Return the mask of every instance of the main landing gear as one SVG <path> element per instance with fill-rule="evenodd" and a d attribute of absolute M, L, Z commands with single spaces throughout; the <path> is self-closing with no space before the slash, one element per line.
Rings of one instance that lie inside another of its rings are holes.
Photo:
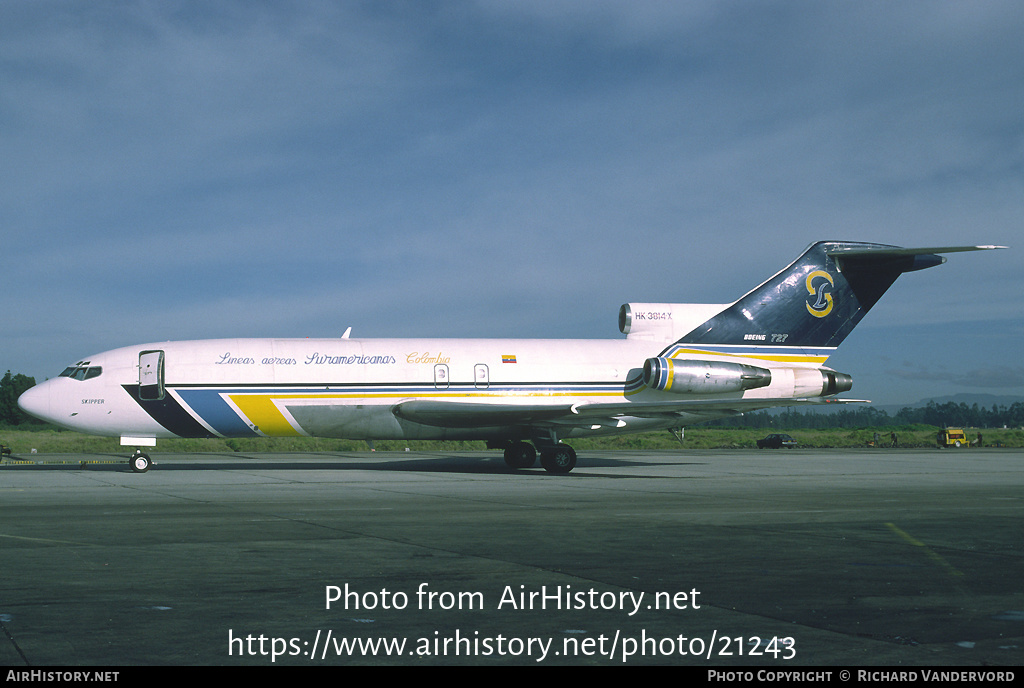
<path fill-rule="evenodd" d="M 133 472 L 140 473 L 145 473 L 152 467 L 153 463 L 151 459 L 148 455 L 137 449 L 135 453 L 130 458 L 128 463 Z"/>
<path fill-rule="evenodd" d="M 560 474 L 568 473 L 575 467 L 577 459 L 575 451 L 569 445 L 557 444 L 552 447 L 542 447 L 540 454 L 541 464 L 545 470 L 551 473 Z M 524 441 L 513 442 L 504 452 L 505 463 L 511 468 L 516 469 L 530 468 L 536 463 L 537 452 L 532 444 Z"/>

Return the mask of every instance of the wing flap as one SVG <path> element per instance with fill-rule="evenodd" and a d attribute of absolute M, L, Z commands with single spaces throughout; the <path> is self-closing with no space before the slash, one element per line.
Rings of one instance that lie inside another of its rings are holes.
<path fill-rule="evenodd" d="M 554 405 L 533 405 L 489 404 L 424 400 L 413 400 L 398 404 L 393 410 L 394 415 L 398 418 L 425 425 L 449 428 L 473 428 L 516 425 L 531 425 L 572 415 L 572 406 L 568 404 Z"/>

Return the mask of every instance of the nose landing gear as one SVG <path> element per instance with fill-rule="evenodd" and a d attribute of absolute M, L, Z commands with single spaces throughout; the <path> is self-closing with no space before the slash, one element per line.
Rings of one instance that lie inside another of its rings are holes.
<path fill-rule="evenodd" d="M 137 449 L 135 453 L 130 458 L 128 463 L 133 472 L 140 473 L 145 473 L 152 467 L 153 463 L 151 459 L 148 455 Z"/>

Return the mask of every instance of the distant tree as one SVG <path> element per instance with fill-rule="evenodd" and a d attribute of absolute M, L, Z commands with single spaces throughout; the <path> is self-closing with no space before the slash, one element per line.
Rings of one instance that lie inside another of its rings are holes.
<path fill-rule="evenodd" d="M 989 410 L 976 404 L 969 407 L 964 403 L 947 402 L 939 403 L 932 400 L 924 406 L 915 408 L 903 407 L 894 415 L 871 406 L 855 405 L 823 412 L 788 408 L 776 411 L 760 411 L 713 421 L 707 424 L 711 427 L 775 428 L 806 429 L 882 427 L 893 425 L 930 425 L 940 427 L 1024 427 L 1024 402 L 1015 402 L 1010 407 L 994 405 Z"/>
<path fill-rule="evenodd" d="M 17 399 L 22 393 L 36 384 L 34 378 L 20 374 L 14 375 L 8 370 L 0 382 L 0 424 L 9 425 L 18 425 L 37 421 L 21 411 L 17 404 Z"/>

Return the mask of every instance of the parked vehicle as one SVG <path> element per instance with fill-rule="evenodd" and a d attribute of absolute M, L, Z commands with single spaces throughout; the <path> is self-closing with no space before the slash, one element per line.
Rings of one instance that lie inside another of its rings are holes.
<path fill-rule="evenodd" d="M 757 440 L 757 444 L 758 448 L 792 448 L 797 446 L 797 441 L 788 434 L 770 434 L 764 438 Z"/>
<path fill-rule="evenodd" d="M 965 431 L 961 428 L 948 427 L 938 433 L 937 437 L 937 441 L 940 447 L 955 447 L 957 448 L 970 446 L 970 443 L 966 436 Z"/>

